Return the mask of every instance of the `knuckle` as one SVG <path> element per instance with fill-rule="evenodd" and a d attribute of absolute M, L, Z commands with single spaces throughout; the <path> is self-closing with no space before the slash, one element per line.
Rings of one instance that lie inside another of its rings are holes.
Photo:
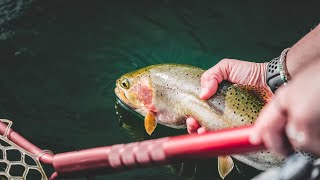
<path fill-rule="evenodd" d="M 227 63 L 231 61 L 233 59 L 226 58 L 224 58 L 219 62 L 223 63 Z"/>

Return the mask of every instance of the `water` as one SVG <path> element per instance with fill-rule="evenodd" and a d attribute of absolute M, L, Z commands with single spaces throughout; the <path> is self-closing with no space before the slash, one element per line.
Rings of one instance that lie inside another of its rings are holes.
<path fill-rule="evenodd" d="M 267 61 L 276 56 L 285 48 L 290 46 L 305 34 L 319 22 L 316 1 L 307 3 L 298 1 L 288 3 L 280 2 L 276 3 L 265 1 L 228 2 L 202 1 L 173 1 L 168 0 L 156 1 L 141 0 L 121 1 L 102 1 L 58 0 L 54 1 L 36 1 L 19 16 L 5 22 L 0 35 L 0 116 L 14 121 L 14 129 L 40 147 L 57 153 L 95 147 L 129 142 L 135 140 L 120 125 L 114 108 L 115 102 L 114 88 L 115 80 L 124 73 L 151 64 L 172 62 L 189 64 L 205 68 L 209 68 L 225 57 L 242 59 L 259 62 Z M 99 179 L 186 179 L 187 177 L 177 175 L 170 169 L 164 167 L 139 170 L 113 175 L 100 176 Z M 202 174 L 215 173 L 216 165 L 212 163 L 212 171 L 204 170 Z"/>

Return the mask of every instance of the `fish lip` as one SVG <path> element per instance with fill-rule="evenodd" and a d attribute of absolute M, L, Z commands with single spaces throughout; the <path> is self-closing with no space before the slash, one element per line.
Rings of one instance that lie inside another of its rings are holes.
<path fill-rule="evenodd" d="M 122 99 L 127 99 L 125 94 L 117 85 L 114 90 L 115 94 L 116 94 L 117 98 L 123 101 Z"/>
<path fill-rule="evenodd" d="M 128 99 L 122 89 L 117 86 L 116 86 L 114 90 L 115 94 L 116 94 L 117 98 L 118 99 L 124 104 L 127 106 L 131 107 Z"/>

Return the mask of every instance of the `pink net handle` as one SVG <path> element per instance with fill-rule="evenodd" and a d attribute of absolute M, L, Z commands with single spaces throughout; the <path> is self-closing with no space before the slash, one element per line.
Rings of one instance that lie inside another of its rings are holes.
<path fill-rule="evenodd" d="M 137 168 L 163 165 L 175 161 L 185 159 L 206 158 L 229 154 L 235 154 L 263 149 L 264 149 L 264 145 L 254 145 L 249 142 L 249 136 L 251 133 L 253 127 L 246 127 L 244 128 L 240 128 L 207 133 L 202 135 L 185 135 L 173 137 L 169 137 L 158 139 L 110 146 L 90 149 L 72 152 L 63 153 L 55 155 L 53 161 L 53 165 L 57 173 L 57 174 L 65 176 L 77 174 L 104 173 L 111 173 L 123 170 Z"/>
<path fill-rule="evenodd" d="M 160 165 L 165 164 L 169 162 L 163 148 L 164 143 L 170 138 L 161 138 L 161 139 L 130 143 L 128 144 L 120 144 L 106 147 L 102 147 L 83 150 L 58 154 L 55 155 L 53 161 L 53 165 L 59 177 L 65 177 L 77 175 L 90 174 L 100 174 L 112 173 L 129 169 L 147 167 Z"/>

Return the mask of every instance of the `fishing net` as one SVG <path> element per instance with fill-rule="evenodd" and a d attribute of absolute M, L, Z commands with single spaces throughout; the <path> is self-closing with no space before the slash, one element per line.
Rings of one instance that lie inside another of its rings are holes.
<path fill-rule="evenodd" d="M 5 135 L 0 135 L 0 180 L 14 180 L 23 179 L 46 180 L 47 178 L 38 158 L 36 158 L 40 155 L 34 155 L 30 153 L 23 149 L 7 138 L 8 133 L 12 123 L 11 121 L 1 119 L 0 121 L 8 125 L 4 134 Z"/>

